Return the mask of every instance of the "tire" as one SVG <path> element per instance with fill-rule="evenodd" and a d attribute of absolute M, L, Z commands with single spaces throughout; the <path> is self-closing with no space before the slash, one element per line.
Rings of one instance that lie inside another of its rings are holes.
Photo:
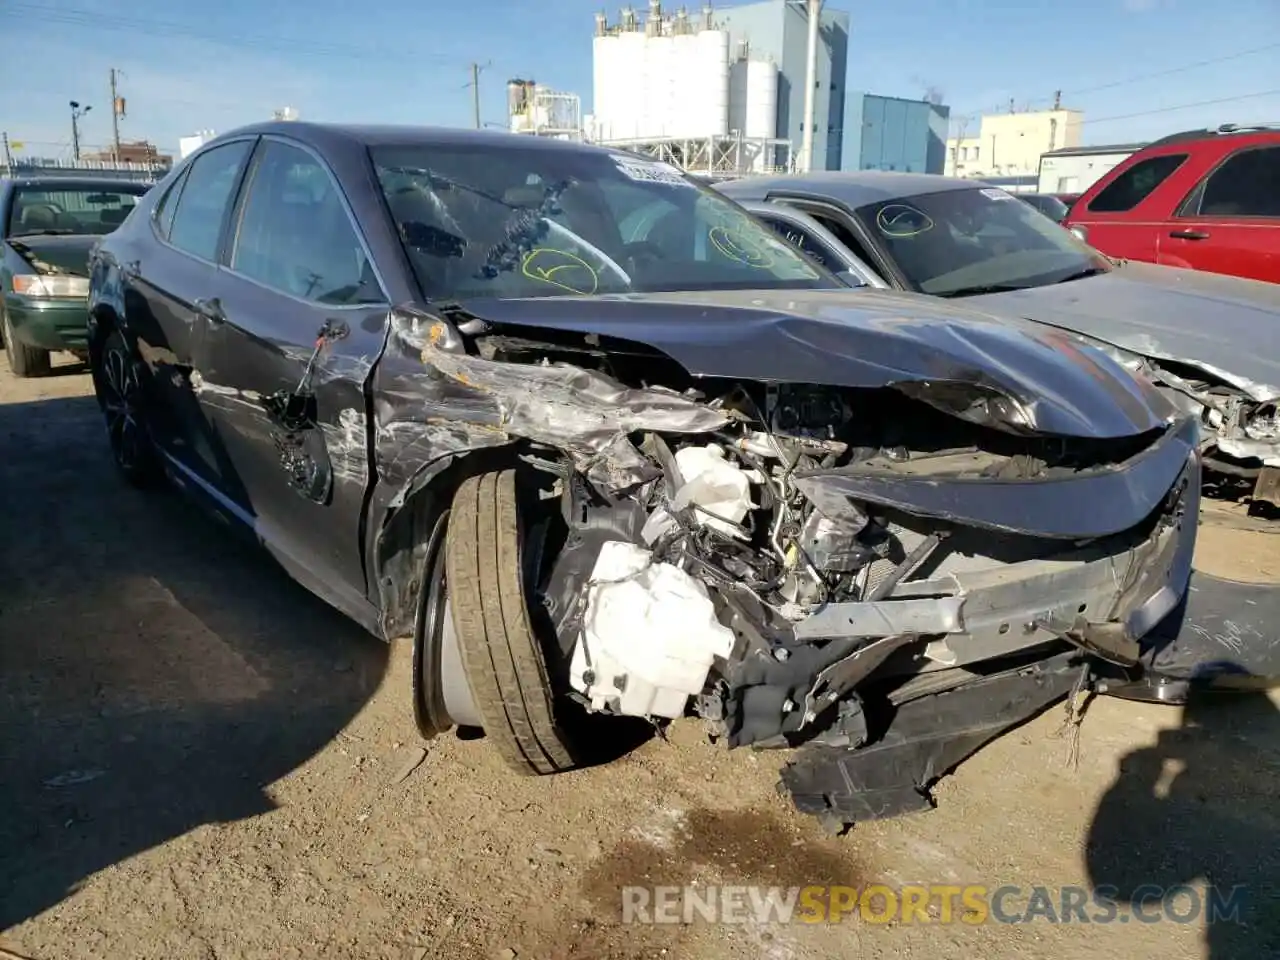
<path fill-rule="evenodd" d="M 453 623 L 473 703 L 482 720 L 485 733 L 509 767 L 522 774 L 549 774 L 576 767 L 575 750 L 555 710 L 555 702 L 544 652 L 531 623 L 523 573 L 521 529 L 515 471 L 510 469 L 473 476 L 462 483 L 454 496 L 445 543 L 446 576 Z"/>
<path fill-rule="evenodd" d="M 129 484 L 139 488 L 150 488 L 162 478 L 163 473 L 145 416 L 145 405 L 142 385 L 144 374 L 141 363 L 120 330 L 110 329 L 98 349 L 91 351 L 90 369 L 98 402 L 106 421 L 108 440 L 115 466 Z"/>
<path fill-rule="evenodd" d="M 49 351 L 32 347 L 19 341 L 14 334 L 7 312 L 0 311 L 0 336 L 5 346 L 6 358 L 10 369 L 14 376 L 21 378 L 27 378 L 46 375 L 51 371 L 51 357 Z"/>

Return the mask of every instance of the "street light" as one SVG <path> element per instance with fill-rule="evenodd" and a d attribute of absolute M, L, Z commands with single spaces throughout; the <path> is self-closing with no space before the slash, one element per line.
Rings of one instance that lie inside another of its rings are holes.
<path fill-rule="evenodd" d="M 93 108 L 89 104 L 82 107 L 79 102 L 73 100 L 69 102 L 72 113 L 73 155 L 76 161 L 80 161 L 79 120 Z"/>

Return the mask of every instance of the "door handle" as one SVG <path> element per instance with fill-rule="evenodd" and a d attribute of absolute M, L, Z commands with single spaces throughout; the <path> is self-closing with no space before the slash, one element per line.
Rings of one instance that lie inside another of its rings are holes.
<path fill-rule="evenodd" d="M 196 313 L 215 324 L 225 323 L 226 316 L 219 299 L 214 297 L 211 298 L 197 298 L 192 305 Z"/>
<path fill-rule="evenodd" d="M 1202 240 L 1207 239 L 1211 236 L 1208 232 L 1192 229 L 1178 229 L 1170 232 L 1169 236 L 1173 238 L 1192 240 Z"/>

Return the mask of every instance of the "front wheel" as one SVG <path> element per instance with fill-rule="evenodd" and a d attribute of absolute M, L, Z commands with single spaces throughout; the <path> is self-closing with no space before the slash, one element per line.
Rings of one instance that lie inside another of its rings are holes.
<path fill-rule="evenodd" d="M 19 341 L 14 334 L 7 312 L 0 310 L 0 337 L 3 341 L 8 365 L 14 377 L 27 378 L 48 374 L 51 369 L 50 351 L 32 347 Z"/>
<path fill-rule="evenodd" d="M 576 750 L 557 710 L 545 653 L 529 611 L 523 535 L 515 470 L 510 469 L 473 476 L 462 483 L 454 496 L 444 546 L 448 601 L 456 639 L 471 698 L 486 735 L 510 768 L 523 774 L 549 774 L 577 766 Z"/>
<path fill-rule="evenodd" d="M 117 468 L 129 483 L 138 487 L 150 486 L 162 476 L 159 462 L 145 418 L 141 364 L 120 330 L 111 330 L 91 357 L 90 364 L 97 400 L 105 418 L 110 449 Z"/>

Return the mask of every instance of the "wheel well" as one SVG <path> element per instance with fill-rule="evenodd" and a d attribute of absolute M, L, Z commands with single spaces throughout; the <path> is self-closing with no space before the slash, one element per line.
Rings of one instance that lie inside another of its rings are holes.
<path fill-rule="evenodd" d="M 474 451 L 458 457 L 437 473 L 429 466 L 406 486 L 411 490 L 400 506 L 389 510 L 381 526 L 375 549 L 375 558 L 383 635 L 389 641 L 413 635 L 423 588 L 424 566 L 430 536 L 441 512 L 449 508 L 458 486 L 468 477 L 514 465 L 517 461 L 515 447 L 502 447 Z M 425 474 L 429 477 L 423 482 L 420 478 Z"/>

